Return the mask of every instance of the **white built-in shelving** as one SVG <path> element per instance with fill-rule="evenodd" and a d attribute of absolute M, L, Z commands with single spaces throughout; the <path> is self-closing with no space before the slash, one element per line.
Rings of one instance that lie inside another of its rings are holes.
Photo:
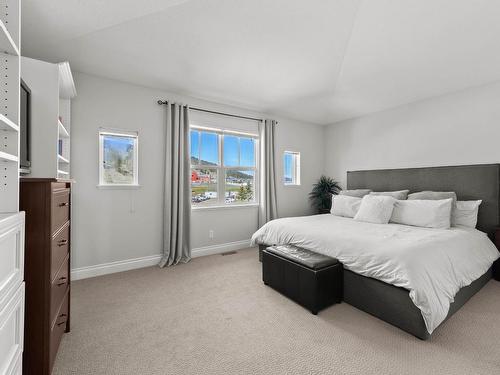
<path fill-rule="evenodd" d="M 6 26 L 4 22 L 0 19 L 0 50 L 5 53 L 18 56 L 20 55 L 18 46 L 16 44 L 9 30 Z"/>
<path fill-rule="evenodd" d="M 19 132 L 19 126 L 12 121 L 8 118 L 2 114 L 0 112 L 0 130 L 10 131 Z"/>
<path fill-rule="evenodd" d="M 0 151 L 0 161 L 9 162 L 18 162 L 18 157 L 9 153 L 4 152 Z"/>
<path fill-rule="evenodd" d="M 66 128 L 62 123 L 60 119 L 58 122 L 58 141 L 57 164 L 57 178 L 69 178 L 70 170 L 70 134 Z M 65 103 L 60 98 L 60 114 L 61 112 L 61 107 L 64 107 Z M 69 103 L 66 104 L 69 105 Z"/>
<path fill-rule="evenodd" d="M 59 138 L 68 138 L 70 137 L 68 132 L 65 127 L 60 120 L 58 122 Z"/>
<path fill-rule="evenodd" d="M 0 310 L 1 314 L 0 335 L 0 372 L 7 374 L 22 374 L 22 361 L 24 326 L 24 213 L 19 211 L 19 192 L 20 102 L 20 0 L 0 0 L 0 239 Z"/>
<path fill-rule="evenodd" d="M 37 148 L 32 147 L 31 162 L 31 171 L 28 177 L 46 177 L 67 179 L 71 177 L 71 151 L 70 147 L 71 135 L 71 100 L 76 94 L 75 87 L 69 63 L 65 62 L 56 64 L 24 57 L 22 57 L 22 77 L 32 92 L 31 120 L 32 138 L 37 140 Z"/>
<path fill-rule="evenodd" d="M 19 206 L 19 143 L 20 81 L 20 6 L 18 0 L 0 0 L 0 59 L 1 63 L 0 80 L 0 167 L 0 213 L 11 212 L 18 212 Z"/>
<path fill-rule="evenodd" d="M 68 62 L 58 63 L 59 75 L 59 112 L 58 135 L 58 177 L 67 178 L 70 176 L 70 151 L 71 111 L 71 99 L 76 96 L 76 91 L 69 63 Z"/>
<path fill-rule="evenodd" d="M 60 155 L 58 155 L 58 160 L 60 164 L 69 164 L 69 160 Z"/>

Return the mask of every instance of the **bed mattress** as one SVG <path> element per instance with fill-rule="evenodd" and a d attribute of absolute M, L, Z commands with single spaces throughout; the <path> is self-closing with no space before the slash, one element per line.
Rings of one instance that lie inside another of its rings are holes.
<path fill-rule="evenodd" d="M 253 244 L 293 244 L 323 254 L 337 258 L 350 271 L 408 290 L 410 299 L 421 312 L 427 330 L 430 334 L 446 317 L 456 294 L 461 288 L 469 285 L 488 271 L 492 264 L 499 256 L 497 249 L 483 232 L 468 228 L 435 229 L 423 228 L 394 224 L 374 224 L 354 221 L 353 219 L 326 214 L 310 216 L 278 219 L 266 224 L 253 235 L 252 240 Z"/>

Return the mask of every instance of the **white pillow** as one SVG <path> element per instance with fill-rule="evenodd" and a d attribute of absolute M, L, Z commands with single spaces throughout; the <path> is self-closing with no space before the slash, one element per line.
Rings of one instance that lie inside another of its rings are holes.
<path fill-rule="evenodd" d="M 429 228 L 450 229 L 450 224 L 453 199 L 449 198 L 450 199 L 438 200 L 400 200 L 395 203 L 391 219 L 391 222 L 401 224 Z"/>
<path fill-rule="evenodd" d="M 475 201 L 457 201 L 455 208 L 452 213 L 451 220 L 451 226 L 463 226 L 473 228 L 475 228 L 477 224 L 477 219 L 479 207 L 483 200 L 477 200 Z"/>
<path fill-rule="evenodd" d="M 363 197 L 361 203 L 360 207 L 357 213 L 354 218 L 354 220 L 367 222 L 381 224 L 387 224 L 391 217 L 394 205 L 396 199 L 392 197 L 386 196 L 366 195 L 368 196 Z"/>
<path fill-rule="evenodd" d="M 409 190 L 401 190 L 399 191 L 379 192 L 372 192 L 368 193 L 371 195 L 384 196 L 390 196 L 398 200 L 406 200 L 409 192 Z"/>
<path fill-rule="evenodd" d="M 348 196 L 361 198 L 366 195 L 367 195 L 372 191 L 369 189 L 354 189 L 352 190 L 344 190 L 340 191 L 339 195 L 343 195 Z"/>
<path fill-rule="evenodd" d="M 420 191 L 422 192 L 418 192 L 410 194 L 407 197 L 408 200 L 442 200 L 452 198 L 453 200 L 453 205 L 457 200 L 457 196 L 455 192 L 446 192 L 426 191 Z"/>
<path fill-rule="evenodd" d="M 333 215 L 346 217 L 353 218 L 358 211 L 361 203 L 362 198 L 348 196 L 344 195 L 338 195 L 336 196 L 332 196 L 332 207 L 331 212 Z"/>

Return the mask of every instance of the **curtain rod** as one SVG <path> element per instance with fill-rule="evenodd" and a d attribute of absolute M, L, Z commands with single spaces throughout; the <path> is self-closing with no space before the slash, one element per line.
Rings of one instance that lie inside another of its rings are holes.
<path fill-rule="evenodd" d="M 261 122 L 263 122 L 263 119 L 261 119 L 250 117 L 232 114 L 221 112 L 209 110 L 204 109 L 195 107 L 189 107 L 190 110 L 199 111 L 199 112 L 203 112 L 225 116 L 238 118 L 256 121 Z M 163 101 L 159 99 L 157 103 L 161 105 L 169 104 L 167 100 Z"/>

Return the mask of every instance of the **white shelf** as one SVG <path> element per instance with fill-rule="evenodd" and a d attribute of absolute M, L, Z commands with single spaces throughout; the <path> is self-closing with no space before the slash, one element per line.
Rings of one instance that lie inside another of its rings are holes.
<path fill-rule="evenodd" d="M 1 51 L 11 55 L 19 56 L 20 55 L 19 50 L 2 20 L 0 20 L 0 49 Z"/>
<path fill-rule="evenodd" d="M 70 137 L 69 133 L 64 126 L 60 120 L 58 120 L 59 137 L 62 138 L 68 138 Z"/>
<path fill-rule="evenodd" d="M 58 154 L 58 160 L 60 163 L 69 164 L 69 160 Z"/>
<path fill-rule="evenodd" d="M 0 151 L 0 161 L 18 162 L 18 157 L 14 155 Z"/>
<path fill-rule="evenodd" d="M 11 224 L 18 223 L 23 221 L 22 219 L 24 215 L 23 211 L 22 213 L 16 212 L 12 212 L 14 213 L 0 213 L 0 226 L 4 227 L 4 228 L 11 225 Z"/>
<path fill-rule="evenodd" d="M 15 131 L 18 132 L 19 130 L 19 126 L 18 126 L 13 122 L 5 116 L 2 114 L 0 114 L 0 129 L 3 130 Z"/>
<path fill-rule="evenodd" d="M 61 175 L 67 175 L 65 176 L 69 175 L 69 172 L 64 171 L 60 170 L 58 170 L 57 173 Z"/>

